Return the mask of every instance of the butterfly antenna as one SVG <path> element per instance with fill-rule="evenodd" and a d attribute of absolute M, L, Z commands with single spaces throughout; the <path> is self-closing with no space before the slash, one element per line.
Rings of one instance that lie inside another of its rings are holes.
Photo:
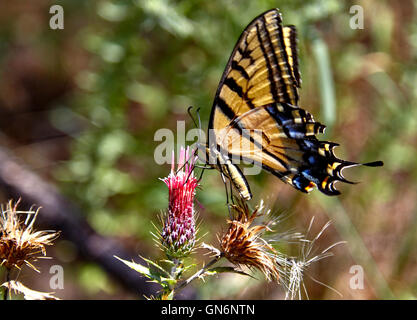
<path fill-rule="evenodd" d="M 200 108 L 197 108 L 196 113 L 198 121 L 198 125 L 190 113 L 190 112 L 192 108 L 191 105 L 188 109 L 190 116 L 193 120 L 194 123 L 199 130 L 198 135 L 198 144 L 196 149 L 196 153 L 198 152 L 199 148 L 199 146 L 202 140 L 201 135 L 201 129 L 202 131 L 200 112 Z M 206 168 L 203 168 L 200 174 L 198 181 L 199 183 L 202 179 L 203 175 Z M 206 159 L 206 165 L 208 160 L 209 159 Z M 198 158 L 198 155 L 197 156 Z"/>
<path fill-rule="evenodd" d="M 197 108 L 196 112 L 198 121 L 198 124 L 197 122 L 191 112 L 191 111 L 194 107 L 193 106 L 189 106 L 187 110 L 188 115 L 189 115 L 193 122 L 195 126 L 195 127 L 199 129 L 198 135 L 198 139 L 196 151 L 195 150 L 194 157 L 196 154 L 198 158 L 197 152 L 198 154 L 198 146 L 201 141 L 201 122 L 200 113 L 199 115 L 200 108 Z"/>
<path fill-rule="evenodd" d="M 200 108 L 197 108 L 196 112 L 198 121 L 199 135 L 199 142 L 201 142 L 201 129 L 202 131 L 201 127 L 202 129 L 201 123 L 200 112 L 199 114 Z"/>
<path fill-rule="evenodd" d="M 196 122 L 194 118 L 193 118 L 190 113 L 190 117 L 192 117 L 194 123 L 197 128 L 199 129 L 198 134 L 197 150 L 199 149 L 199 145 L 202 144 L 201 127 L 202 129 L 201 123 L 200 112 L 199 114 L 200 108 L 197 108 L 196 113 L 198 121 L 198 125 Z M 189 109 L 190 110 L 191 106 Z"/>
<path fill-rule="evenodd" d="M 187 109 L 187 112 L 190 117 L 192 120 L 195 126 L 197 127 L 197 123 L 191 112 L 191 111 L 194 107 L 193 106 L 189 106 Z M 176 174 L 181 170 L 183 169 L 186 164 L 188 164 L 189 159 L 187 159 L 181 167 L 177 169 Z M 194 150 L 193 156 L 195 156 L 197 152 L 197 148 L 195 152 Z M 199 131 L 199 138 L 199 140 L 201 136 Z M 192 172 L 195 166 L 194 165 L 191 171 Z M 188 179 L 187 177 L 187 181 L 188 183 Z M 199 111 L 199 108 L 198 109 Z"/>
<path fill-rule="evenodd" d="M 199 110 L 200 112 L 200 108 L 197 108 L 196 112 L 198 121 L 198 127 L 201 131 L 201 120 Z"/>
<path fill-rule="evenodd" d="M 192 114 L 191 111 L 193 108 L 193 106 L 189 106 L 187 110 L 188 115 L 189 115 L 193 122 L 196 127 L 198 127 L 197 122 L 196 123 L 195 119 Z"/>
<path fill-rule="evenodd" d="M 198 180 L 199 183 L 202 179 L 204 172 L 206 168 L 202 168 L 202 170 L 200 174 L 200 176 Z"/>

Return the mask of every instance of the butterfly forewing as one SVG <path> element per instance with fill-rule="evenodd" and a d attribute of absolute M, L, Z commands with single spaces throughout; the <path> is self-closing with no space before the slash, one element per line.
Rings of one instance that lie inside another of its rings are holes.
<path fill-rule="evenodd" d="M 235 47 L 229 60 L 218 88 L 214 102 L 209 127 L 215 130 L 224 128 L 235 118 L 254 108 L 262 106 L 275 102 L 282 102 L 298 105 L 298 89 L 300 82 L 296 44 L 296 35 L 294 27 L 283 27 L 280 12 L 276 9 L 269 11 L 258 17 L 245 29 Z"/>

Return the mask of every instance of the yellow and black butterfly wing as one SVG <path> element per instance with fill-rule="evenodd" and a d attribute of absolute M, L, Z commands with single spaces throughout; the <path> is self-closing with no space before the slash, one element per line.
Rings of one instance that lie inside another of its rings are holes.
<path fill-rule="evenodd" d="M 210 150 L 219 148 L 223 130 L 235 119 L 250 110 L 274 102 L 285 102 L 297 106 L 299 97 L 298 90 L 301 81 L 299 72 L 296 42 L 296 29 L 292 26 L 282 26 L 281 16 L 277 8 L 264 13 L 256 18 L 245 28 L 233 50 L 221 79 L 214 101 L 209 123 L 209 142 Z M 224 175 L 228 177 L 244 199 L 249 200 L 251 196 L 248 183 L 238 167 L 226 159 L 219 157 L 215 154 L 216 160 L 224 164 L 217 163 L 217 167 Z M 212 158 L 215 152 L 211 152 Z"/>
<path fill-rule="evenodd" d="M 334 155 L 333 148 L 338 144 L 317 140 L 316 134 L 324 132 L 325 126 L 315 121 L 307 111 L 298 107 L 300 80 L 296 42 L 296 31 L 294 26 L 283 26 L 279 11 L 274 9 L 266 12 L 253 20 L 244 31 L 237 43 L 228 62 L 216 94 L 209 123 L 209 148 L 218 150 L 215 154 L 217 161 L 222 160 L 224 165 L 217 164 L 217 168 L 230 179 L 240 194 L 249 194 L 246 189 L 248 185 L 244 176 L 230 160 L 237 158 L 252 162 L 277 176 L 298 190 L 308 192 L 316 187 L 329 196 L 340 193 L 333 187 L 336 181 L 348 182 L 341 173 L 344 168 L 358 165 L 357 163 L 341 160 Z M 382 165 L 381 161 L 365 164 L 371 166 Z M 229 175 L 223 172 L 230 167 Z"/>
<path fill-rule="evenodd" d="M 314 120 L 311 114 L 304 110 L 284 103 L 275 103 L 269 105 L 252 109 L 234 120 L 223 133 L 221 148 L 227 149 L 230 157 L 238 158 L 255 163 L 300 191 L 309 192 L 316 187 L 326 195 L 337 195 L 341 193 L 334 186 L 335 182 L 340 181 L 350 183 L 342 174 L 343 169 L 361 164 L 340 159 L 335 156 L 333 150 L 338 144 L 326 141 L 319 141 L 315 134 L 324 133 L 325 126 Z M 378 161 L 361 165 L 378 166 L 383 163 Z"/>
<path fill-rule="evenodd" d="M 277 102 L 289 103 L 297 106 L 299 97 L 298 92 L 300 81 L 296 43 L 296 31 L 294 26 L 282 26 L 281 15 L 277 9 L 273 9 L 255 18 L 245 29 L 239 39 L 228 61 L 217 91 L 214 101 L 209 124 L 209 129 L 220 130 L 225 128 L 235 118 L 254 108 Z"/>

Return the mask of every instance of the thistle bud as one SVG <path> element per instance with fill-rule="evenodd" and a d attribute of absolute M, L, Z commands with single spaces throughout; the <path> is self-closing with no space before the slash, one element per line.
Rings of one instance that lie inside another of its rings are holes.
<path fill-rule="evenodd" d="M 180 153 L 177 170 L 175 170 L 175 158 L 173 152 L 171 171 L 167 178 L 162 179 L 168 187 L 169 193 L 169 202 L 168 211 L 165 215 L 161 235 L 161 241 L 163 249 L 168 257 L 173 258 L 183 258 L 189 254 L 194 247 L 196 231 L 194 212 L 194 203 L 195 191 L 198 185 L 198 181 L 194 176 L 193 171 L 196 159 L 193 152 L 188 149 L 181 148 Z"/>

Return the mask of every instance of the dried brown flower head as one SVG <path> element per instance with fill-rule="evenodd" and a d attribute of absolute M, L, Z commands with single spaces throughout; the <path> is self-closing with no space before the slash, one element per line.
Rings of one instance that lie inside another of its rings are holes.
<path fill-rule="evenodd" d="M 33 226 L 40 208 L 35 211 L 18 211 L 17 208 L 19 201 L 14 204 L 10 200 L 5 209 L 1 206 L 0 227 L 0 264 L 10 270 L 14 267 L 19 269 L 24 263 L 39 273 L 39 271 L 31 262 L 36 261 L 40 254 L 45 257 L 46 253 L 45 247 L 52 244 L 60 233 L 53 231 L 34 231 Z M 23 214 L 26 216 L 24 220 L 20 218 Z"/>
<path fill-rule="evenodd" d="M 228 221 L 229 227 L 220 240 L 220 250 L 222 255 L 235 265 L 258 269 L 263 273 L 268 281 L 279 280 L 279 267 L 276 262 L 277 252 L 262 236 L 266 231 L 271 231 L 267 224 L 262 224 L 258 225 L 254 224 L 254 219 L 262 215 L 263 207 L 263 202 L 251 212 L 245 202 L 238 200 L 237 203 L 231 206 L 232 219 Z"/>

